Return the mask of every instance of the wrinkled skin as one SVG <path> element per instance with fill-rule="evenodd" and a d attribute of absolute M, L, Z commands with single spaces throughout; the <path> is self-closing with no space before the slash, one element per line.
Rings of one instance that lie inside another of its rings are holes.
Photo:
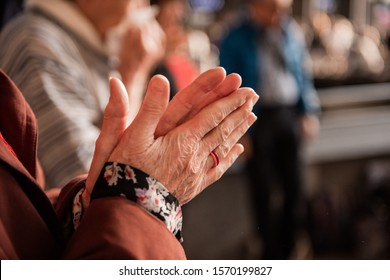
<path fill-rule="evenodd" d="M 167 79 L 159 75 L 152 78 L 149 84 L 143 104 L 138 114 L 131 125 L 127 127 L 127 115 L 129 111 L 126 91 L 122 83 L 115 79 L 111 79 L 111 97 L 105 112 L 105 116 L 101 134 L 96 144 L 96 151 L 86 185 L 87 190 L 83 196 L 84 203 L 88 204 L 89 196 L 98 175 L 105 161 L 115 161 L 130 165 L 147 173 L 165 185 L 170 192 L 183 204 L 191 200 L 208 186 L 220 178 L 243 151 L 243 146 L 236 143 L 254 122 L 256 118 L 251 111 L 258 98 L 252 89 L 244 88 L 239 88 L 241 81 L 237 74 L 226 76 L 223 68 L 215 68 L 203 74 L 191 85 L 176 95 L 168 106 L 169 86 Z M 219 166 L 212 168 L 214 161 L 209 154 L 214 150 L 220 160 Z"/>

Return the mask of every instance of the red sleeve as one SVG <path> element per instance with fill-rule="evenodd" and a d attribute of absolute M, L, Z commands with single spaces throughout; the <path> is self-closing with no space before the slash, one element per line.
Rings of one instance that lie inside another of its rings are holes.
<path fill-rule="evenodd" d="M 120 197 L 109 197 L 94 200 L 85 212 L 82 221 L 77 229 L 66 244 L 63 258 L 68 259 L 184 259 L 186 258 L 183 248 L 180 243 L 168 229 L 164 223 L 136 204 Z M 84 185 L 85 176 L 77 178 L 68 184 L 63 190 L 59 198 L 57 206 L 57 212 L 60 219 L 66 219 L 67 213 L 72 210 L 73 198 Z"/>

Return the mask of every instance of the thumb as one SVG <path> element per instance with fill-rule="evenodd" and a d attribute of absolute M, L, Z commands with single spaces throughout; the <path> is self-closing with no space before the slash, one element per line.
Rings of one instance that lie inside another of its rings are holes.
<path fill-rule="evenodd" d="M 144 137 L 144 140 L 154 140 L 154 134 L 158 123 L 161 117 L 165 111 L 168 105 L 169 99 L 169 82 L 164 76 L 160 75 L 156 75 L 152 77 L 148 85 L 145 97 L 139 112 L 131 126 L 132 126 L 133 131 L 137 131 L 138 136 Z"/>
<path fill-rule="evenodd" d="M 83 195 L 83 201 L 88 205 L 91 192 L 96 181 L 105 163 L 118 143 L 120 138 L 127 127 L 127 119 L 129 111 L 129 104 L 127 92 L 123 84 L 119 79 L 111 78 L 110 81 L 110 97 L 104 112 L 103 121 L 101 132 L 96 142 L 94 154 L 88 175 L 86 182 L 86 189 Z"/>

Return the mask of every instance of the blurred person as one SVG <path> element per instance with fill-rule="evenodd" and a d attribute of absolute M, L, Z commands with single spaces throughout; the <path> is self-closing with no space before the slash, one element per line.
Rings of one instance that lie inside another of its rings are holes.
<path fill-rule="evenodd" d="M 159 67 L 171 74 L 173 84 L 176 86 L 177 90 L 181 90 L 189 84 L 199 75 L 200 71 L 198 66 L 192 58 L 190 52 L 189 37 L 190 31 L 188 31 L 185 25 L 185 20 L 188 15 L 188 7 L 185 0 L 151 0 L 151 5 L 156 6 L 158 11 L 156 17 L 156 18 L 165 34 L 166 38 L 165 53 L 164 57 Z"/>
<path fill-rule="evenodd" d="M 110 80 L 110 98 L 105 109 L 101 133 L 97 139 L 92 163 L 88 174 L 75 178 L 63 189 L 54 209 L 43 190 L 37 155 L 37 123 L 33 113 L 17 86 L 0 70 L 0 236 L 0 259 L 185 259 L 185 253 L 180 243 L 181 239 L 182 218 L 181 207 L 222 176 L 242 152 L 243 148 L 237 141 L 257 118 L 251 111 L 258 97 L 250 88 L 239 88 L 241 80 L 237 75 L 226 76 L 224 69 L 216 68 L 205 73 L 169 103 L 169 85 L 167 80 L 159 74 L 150 80 L 142 106 L 134 121 L 128 126 L 128 116 L 130 109 L 127 92 L 120 80 L 114 78 Z"/>
<path fill-rule="evenodd" d="M 164 34 L 151 13 L 147 11 L 149 4 L 144 0 L 111 1 L 99 0 L 27 0 L 25 11 L 2 30 L 0 38 L 0 67 L 10 76 L 25 95 L 37 118 L 39 127 L 39 148 L 40 161 L 45 172 L 48 188 L 60 187 L 76 175 L 86 172 L 91 162 L 94 143 L 99 134 L 103 116 L 103 111 L 109 95 L 108 76 L 120 76 L 129 92 L 129 101 L 132 108 L 128 119 L 134 118 L 142 101 L 145 86 L 152 70 L 163 54 Z"/>
<path fill-rule="evenodd" d="M 248 7 L 249 18 L 229 32 L 222 41 L 220 47 L 220 64 L 229 72 L 236 72 L 242 76 L 243 85 L 251 87 L 261 93 L 262 103 L 254 109 L 261 116 L 249 135 L 245 136 L 242 140 L 247 146 L 246 150 L 250 151 L 247 167 L 252 186 L 254 207 L 257 215 L 257 226 L 263 242 L 263 247 L 262 257 L 266 259 L 285 259 L 290 258 L 294 247 L 295 234 L 302 221 L 300 211 L 303 205 L 303 163 L 301 157 L 302 140 L 313 138 L 319 130 L 319 121 L 317 115 L 319 108 L 318 100 L 308 69 L 308 56 L 303 36 L 296 22 L 289 16 L 292 0 L 248 0 Z"/>

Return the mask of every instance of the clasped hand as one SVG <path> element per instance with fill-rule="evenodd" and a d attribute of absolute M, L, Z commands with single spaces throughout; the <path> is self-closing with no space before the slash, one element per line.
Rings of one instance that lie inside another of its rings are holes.
<path fill-rule="evenodd" d="M 221 177 L 243 151 L 243 146 L 236 143 L 255 121 L 256 117 L 251 111 L 259 96 L 250 88 L 240 88 L 241 80 L 237 74 L 226 75 L 223 68 L 214 68 L 201 75 L 189 86 L 177 94 L 169 104 L 169 82 L 162 76 L 158 75 L 153 77 L 148 86 L 145 97 L 139 112 L 131 124 L 127 125 L 127 116 L 129 112 L 128 96 L 125 87 L 118 79 L 110 79 L 110 99 L 105 111 L 103 124 L 101 133 L 96 143 L 95 152 L 86 184 L 86 190 L 83 195 L 83 200 L 88 206 L 90 194 L 97 177 L 106 161 L 112 161 L 130 165 L 143 171 L 158 180 L 179 200 L 180 204 L 185 204 Z M 215 167 L 213 159 L 210 154 L 213 150 L 220 160 L 219 165 Z"/>

